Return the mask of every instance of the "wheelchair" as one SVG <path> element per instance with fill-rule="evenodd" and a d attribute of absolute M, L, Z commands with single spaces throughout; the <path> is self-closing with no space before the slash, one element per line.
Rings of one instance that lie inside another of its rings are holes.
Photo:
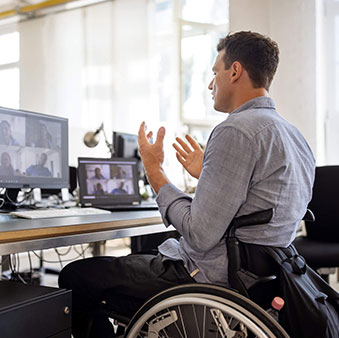
<path fill-rule="evenodd" d="M 271 337 L 284 338 L 289 336 L 280 324 L 266 311 L 277 291 L 276 275 L 258 275 L 243 268 L 240 249 L 240 242 L 235 235 L 235 230 L 241 227 L 268 223 L 273 215 L 273 208 L 252 214 L 238 217 L 233 220 L 227 230 L 225 237 L 229 259 L 229 282 L 233 289 L 224 288 L 216 285 L 195 283 L 180 285 L 161 292 L 150 299 L 136 312 L 132 319 L 128 319 L 106 310 L 106 314 L 113 318 L 118 326 L 119 337 L 132 338 L 213 338 Z M 312 212 L 308 210 L 304 218 L 308 220 L 314 219 Z"/>

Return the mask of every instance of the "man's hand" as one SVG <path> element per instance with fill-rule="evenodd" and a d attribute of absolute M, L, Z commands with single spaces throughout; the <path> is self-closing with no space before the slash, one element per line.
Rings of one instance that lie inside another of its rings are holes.
<path fill-rule="evenodd" d="M 181 146 L 180 148 L 178 144 L 174 143 L 173 146 L 177 151 L 176 156 L 178 160 L 189 173 L 192 176 L 198 179 L 200 176 L 202 169 L 202 165 L 204 152 L 196 141 L 191 137 L 191 136 L 187 135 L 185 136 L 191 147 L 192 145 L 193 151 L 181 138 L 177 137 L 176 140 Z"/>
<path fill-rule="evenodd" d="M 162 185 L 169 183 L 169 181 L 166 176 L 162 168 L 164 157 L 163 142 L 165 134 L 165 128 L 161 127 L 158 131 L 155 143 L 151 145 L 150 140 L 153 134 L 154 133 L 150 132 L 146 135 L 146 126 L 144 121 L 140 126 L 138 134 L 138 143 L 140 156 L 144 166 L 148 180 L 151 185 L 157 194 L 160 189 Z"/>

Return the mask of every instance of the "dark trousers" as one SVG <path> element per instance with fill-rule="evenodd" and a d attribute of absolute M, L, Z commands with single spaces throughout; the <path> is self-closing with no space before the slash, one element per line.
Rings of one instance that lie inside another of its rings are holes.
<path fill-rule="evenodd" d="M 90 338 L 97 338 L 114 337 L 113 328 L 107 317 L 98 311 L 100 305 L 104 301 L 110 309 L 119 314 L 130 318 L 141 306 L 144 302 L 162 290 L 181 284 L 194 282 L 186 270 L 181 261 L 166 260 L 162 255 L 152 255 L 134 254 L 129 256 L 119 257 L 94 257 L 73 262 L 67 265 L 59 275 L 59 287 L 72 290 L 72 331 L 74 338 L 80 338 L 87 337 L 89 325 L 91 322 Z"/>

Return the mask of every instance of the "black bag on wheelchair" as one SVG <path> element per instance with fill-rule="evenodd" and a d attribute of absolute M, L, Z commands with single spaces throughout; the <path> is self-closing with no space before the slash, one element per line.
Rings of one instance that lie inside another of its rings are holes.
<path fill-rule="evenodd" d="M 293 245 L 286 249 L 271 247 L 264 247 L 264 250 L 277 262 L 280 267 L 279 276 L 279 296 L 285 300 L 285 305 L 279 315 L 279 321 L 291 337 L 302 338 L 317 337 L 322 338 L 333 337 L 339 337 L 339 294 L 333 289 L 313 270 L 306 264 L 304 258 L 298 254 Z"/>

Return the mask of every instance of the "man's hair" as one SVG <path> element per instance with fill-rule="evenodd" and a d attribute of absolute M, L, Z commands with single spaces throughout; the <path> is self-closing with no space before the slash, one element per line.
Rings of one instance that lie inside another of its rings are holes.
<path fill-rule="evenodd" d="M 229 69 L 233 62 L 238 61 L 246 70 L 252 82 L 254 88 L 264 88 L 268 91 L 277 68 L 279 60 L 279 49 L 277 43 L 269 38 L 258 33 L 241 31 L 242 32 L 232 33 L 228 34 L 225 38 L 221 38 L 216 48 L 218 52 L 225 50 L 225 54 L 224 59 L 225 69 Z"/>

